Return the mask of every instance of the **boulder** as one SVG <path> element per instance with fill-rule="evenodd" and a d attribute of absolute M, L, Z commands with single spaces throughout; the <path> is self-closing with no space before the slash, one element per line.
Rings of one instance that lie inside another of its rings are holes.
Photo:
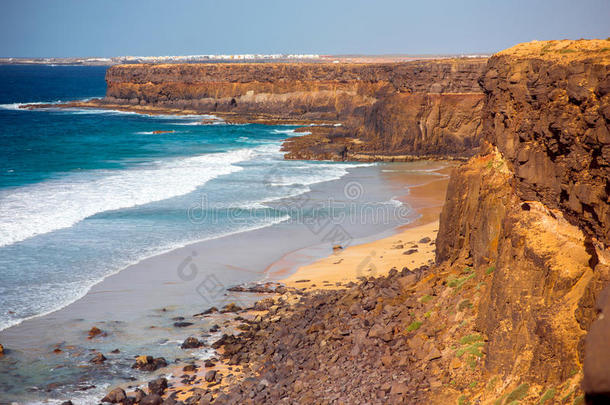
<path fill-rule="evenodd" d="M 106 358 L 103 354 L 98 352 L 99 353 L 95 353 L 93 357 L 88 361 L 91 363 L 96 364 L 100 364 L 104 363 L 107 359 Z"/>
<path fill-rule="evenodd" d="M 182 343 L 181 348 L 184 349 L 188 349 L 199 348 L 205 345 L 204 344 L 203 342 L 194 337 L 189 337 Z"/>
<path fill-rule="evenodd" d="M 94 326 L 88 332 L 88 338 L 91 339 L 98 336 L 103 334 L 102 330 Z"/>
<path fill-rule="evenodd" d="M 149 382 L 148 385 L 148 389 L 150 394 L 152 394 L 163 395 L 168 386 L 168 383 L 166 378 L 161 377 L 156 379 Z"/>
<path fill-rule="evenodd" d="M 393 332 L 392 328 L 381 323 L 378 322 L 373 325 L 369 331 L 368 336 L 372 338 L 378 338 L 384 341 L 388 342 L 392 340 L 393 336 Z"/>
<path fill-rule="evenodd" d="M 125 391 L 121 388 L 115 388 L 106 395 L 102 400 L 102 402 L 113 403 L 119 403 L 126 399 L 126 395 Z"/>
<path fill-rule="evenodd" d="M 217 372 L 215 371 L 217 370 L 210 370 L 206 372 L 204 377 L 207 382 L 211 382 L 215 380 Z"/>
<path fill-rule="evenodd" d="M 154 371 L 160 368 L 167 366 L 167 361 L 163 358 L 154 358 L 151 356 L 147 356 L 144 355 L 136 357 L 136 362 L 132 365 L 132 368 L 141 370 L 146 371 Z"/>
<path fill-rule="evenodd" d="M 230 303 L 226 305 L 225 306 L 220 312 L 222 313 L 237 312 L 242 310 L 242 308 L 234 303 Z"/>

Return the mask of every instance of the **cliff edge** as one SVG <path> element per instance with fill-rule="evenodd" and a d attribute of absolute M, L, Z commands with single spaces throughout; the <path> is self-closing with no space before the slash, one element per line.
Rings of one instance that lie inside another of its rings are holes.
<path fill-rule="evenodd" d="M 476 324 L 477 329 L 489 339 L 485 361 L 486 373 L 518 377 L 522 383 L 537 383 L 551 390 L 579 375 L 588 401 L 593 402 L 610 394 L 608 305 L 605 290 L 610 280 L 610 159 L 609 116 L 610 108 L 610 40 L 537 42 L 517 45 L 491 57 L 481 83 L 486 96 L 482 114 L 483 136 L 487 143 L 484 155 L 456 169 L 451 178 L 437 241 L 437 261 L 441 266 L 470 264 L 493 269 L 493 276 L 487 287 L 482 289 Z"/>

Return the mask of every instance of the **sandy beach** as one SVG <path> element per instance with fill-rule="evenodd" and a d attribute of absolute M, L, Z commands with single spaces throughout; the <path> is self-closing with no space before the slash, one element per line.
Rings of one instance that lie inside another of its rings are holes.
<path fill-rule="evenodd" d="M 377 277 L 388 274 L 391 269 L 401 270 L 405 267 L 412 269 L 429 264 L 433 261 L 435 249 L 433 242 L 438 231 L 438 220 L 421 225 L 402 229 L 395 235 L 372 242 L 340 249 L 328 257 L 319 260 L 309 265 L 301 267 L 293 274 L 282 281 L 288 286 L 327 289 L 333 289 L 350 282 L 357 282 L 360 277 Z"/>
<path fill-rule="evenodd" d="M 360 277 L 377 277 L 387 275 L 391 269 L 401 270 L 406 267 L 411 269 L 430 264 L 434 261 L 436 235 L 438 231 L 438 220 L 445 196 L 450 167 L 438 171 L 439 175 L 437 180 L 410 188 L 409 194 L 401 197 L 401 201 L 413 207 L 420 216 L 413 222 L 395 229 L 395 234 L 372 241 L 334 250 L 332 254 L 313 263 L 298 267 L 294 273 L 282 280 L 287 286 L 312 289 L 332 289 L 349 282 L 357 282 Z M 278 268 L 289 266 L 288 260 L 284 258 L 272 266 Z M 394 181 L 400 181 L 398 172 Z"/>

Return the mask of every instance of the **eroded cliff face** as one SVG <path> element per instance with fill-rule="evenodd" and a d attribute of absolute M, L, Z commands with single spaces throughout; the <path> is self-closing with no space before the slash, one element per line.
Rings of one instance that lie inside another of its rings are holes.
<path fill-rule="evenodd" d="M 480 115 L 483 96 L 478 82 L 485 66 L 485 59 L 444 59 L 386 64 L 188 64 L 166 65 L 125 65 L 111 67 L 107 73 L 107 94 L 102 103 L 145 108 L 164 108 L 216 114 L 232 121 L 267 122 L 317 122 L 343 125 L 333 130 L 314 128 L 312 136 L 291 140 L 285 146 L 288 159 L 374 160 L 387 159 L 403 160 L 431 156 L 470 156 L 476 152 L 481 134 Z"/>
<path fill-rule="evenodd" d="M 490 58 L 482 83 L 485 93 L 482 121 L 484 137 L 488 142 L 483 155 L 456 169 L 449 184 L 446 203 L 442 213 L 437 244 L 437 263 L 447 266 L 473 265 L 477 268 L 488 268 L 493 277 L 482 290 L 475 327 L 488 338 L 484 367 L 489 375 L 499 375 L 506 383 L 529 382 L 552 390 L 576 377 L 581 381 L 584 361 L 584 385 L 588 400 L 610 393 L 608 373 L 601 365 L 608 364 L 608 320 L 597 315 L 608 304 L 598 302 L 610 280 L 609 220 L 610 166 L 608 159 L 609 138 L 610 41 L 552 41 L 523 44 L 499 53 Z M 588 330 L 594 330 L 593 338 L 587 336 Z"/>
<path fill-rule="evenodd" d="M 380 160 L 393 161 L 412 160 L 426 158 L 463 158 L 477 154 L 482 130 L 480 113 L 483 105 L 483 93 L 443 94 L 417 93 L 398 93 L 381 99 L 366 109 L 361 117 L 353 117 L 344 128 L 335 128 L 331 131 L 319 128 L 313 129 L 313 134 L 307 136 L 288 139 L 284 145 L 288 159 L 307 159 L 376 161 Z"/>

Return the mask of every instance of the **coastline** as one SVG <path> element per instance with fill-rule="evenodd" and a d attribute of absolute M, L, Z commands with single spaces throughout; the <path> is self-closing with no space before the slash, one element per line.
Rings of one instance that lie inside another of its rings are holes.
<path fill-rule="evenodd" d="M 85 296 L 65 307 L 47 315 L 35 317 L 2 331 L 2 340 L 14 359 L 26 352 L 36 353 L 44 359 L 59 361 L 65 356 L 81 358 L 86 365 L 91 352 L 102 353 L 109 359 L 108 363 L 117 363 L 129 366 L 134 354 L 142 354 L 168 358 L 170 364 L 177 354 L 187 364 L 211 357 L 209 346 L 224 333 L 240 333 L 230 313 L 211 318 L 192 316 L 214 306 L 222 307 L 217 302 L 201 296 L 196 287 L 209 275 L 216 276 L 223 287 L 260 282 L 270 279 L 269 267 L 293 252 L 307 253 L 300 263 L 307 264 L 332 254 L 332 244 L 327 242 L 320 244 L 321 235 L 315 235 L 303 225 L 279 223 L 274 225 L 188 245 L 149 257 L 110 276 L 92 287 Z M 402 194 L 398 199 L 413 207 L 417 213 L 408 210 L 408 216 L 413 223 L 421 223 L 423 217 L 417 218 L 429 202 L 426 198 L 419 202 L 420 188 L 417 184 L 428 182 L 424 189 L 438 183 L 436 174 L 430 175 L 424 167 L 443 172 L 449 170 L 436 162 L 356 167 L 344 178 L 316 184 L 309 193 L 314 201 L 343 198 L 344 187 L 352 180 L 359 180 L 366 190 L 365 197 L 377 202 Z M 356 224 L 350 228 L 354 243 L 364 243 L 399 231 L 386 225 L 373 226 Z M 264 294 L 226 292 L 215 297 L 222 305 L 235 301 L 242 308 L 251 308 L 258 299 L 268 297 Z M 188 336 L 206 336 L 206 350 L 201 353 L 194 351 L 180 354 L 180 343 Z M 195 280 L 180 280 L 177 269 L 188 260 L 187 265 L 196 265 L 199 273 Z M 98 388 L 94 392 L 85 392 L 89 398 L 99 399 L 108 386 L 96 382 L 96 371 L 89 366 L 86 373 Z M 86 339 L 87 330 L 96 325 L 107 335 L 91 340 Z M 178 318 L 185 318 L 195 325 L 177 329 L 171 325 Z M 53 331 L 53 325 L 66 325 L 60 339 Z M 216 323 L 221 326 L 220 332 L 208 333 Z M 237 246 L 248 246 L 258 252 L 253 259 L 251 251 Z M 292 241 L 278 245 L 277 241 L 286 241 L 289 234 Z M 404 188 L 413 185 L 411 189 L 405 197 Z M 145 375 L 136 376 L 137 380 L 151 378 Z M 111 386 L 122 385 L 119 377 Z M 84 400 L 79 395 L 71 397 L 78 401 Z M 75 390 L 87 388 L 81 384 L 76 386 Z M 118 347 L 121 354 L 111 354 Z M 392 210 L 397 209 L 391 205 L 385 205 Z"/>
<path fill-rule="evenodd" d="M 440 211 L 444 202 L 450 168 L 439 169 L 439 180 L 411 187 L 408 194 L 399 199 L 417 208 L 419 217 L 411 223 L 394 228 L 390 231 L 364 238 L 348 247 L 331 252 L 325 256 L 314 259 L 311 247 L 289 253 L 269 266 L 266 271 L 274 281 L 263 284 L 272 294 L 250 294 L 260 299 L 252 307 L 239 311 L 239 315 L 223 322 L 223 337 L 211 345 L 217 349 L 210 363 L 188 361 L 177 364 L 168 378 L 168 387 L 163 396 L 180 401 L 193 400 L 208 404 L 213 398 L 219 400 L 238 384 L 242 383 L 254 368 L 254 364 L 237 360 L 232 354 L 234 347 L 232 336 L 248 334 L 257 323 L 262 328 L 278 325 L 285 313 L 289 313 L 304 300 L 326 292 L 333 293 L 346 290 L 368 279 L 383 278 L 393 274 L 420 274 L 434 262 L 435 241 L 438 230 Z M 280 288 L 273 293 L 274 285 Z M 213 372 L 214 378 L 208 380 Z"/>

